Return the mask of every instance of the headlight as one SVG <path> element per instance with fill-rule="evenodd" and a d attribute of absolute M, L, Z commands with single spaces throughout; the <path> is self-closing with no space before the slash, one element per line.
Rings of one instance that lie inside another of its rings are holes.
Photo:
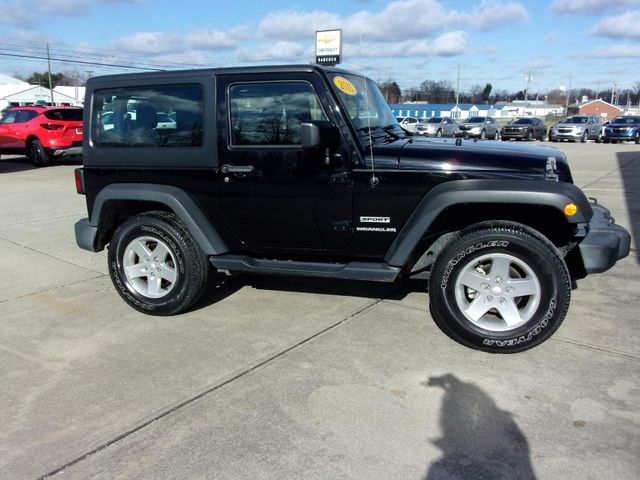
<path fill-rule="evenodd" d="M 479 133 L 480 131 L 480 127 L 472 127 L 470 131 L 473 133 Z"/>
<path fill-rule="evenodd" d="M 577 133 L 582 133 L 583 129 L 583 127 L 581 126 L 576 126 L 578 127 L 574 127 Z"/>

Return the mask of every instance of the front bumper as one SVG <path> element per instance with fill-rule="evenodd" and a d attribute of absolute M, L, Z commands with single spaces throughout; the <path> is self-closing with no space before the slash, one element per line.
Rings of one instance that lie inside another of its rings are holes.
<path fill-rule="evenodd" d="M 455 133 L 455 137 L 472 138 L 480 138 L 481 136 L 481 132 L 476 132 L 466 131 L 460 130 Z"/>
<path fill-rule="evenodd" d="M 552 138 L 550 139 L 565 140 L 572 140 L 576 141 L 580 140 L 583 134 L 583 132 L 561 133 L 551 132 L 550 137 Z"/>
<path fill-rule="evenodd" d="M 502 131 L 500 135 L 502 139 L 526 139 L 528 134 L 528 131 L 524 131 L 512 132 L 508 132 Z"/>
<path fill-rule="evenodd" d="M 586 273 L 601 273 L 611 268 L 616 262 L 629 254 L 631 237 L 626 229 L 616 224 L 608 209 L 594 201 L 591 206 L 594 214 L 588 224 L 588 233 L 578 246 L 583 262 Z"/>

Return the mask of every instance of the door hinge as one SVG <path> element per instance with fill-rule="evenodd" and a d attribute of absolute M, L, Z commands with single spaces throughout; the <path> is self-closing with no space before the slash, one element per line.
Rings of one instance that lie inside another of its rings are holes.
<path fill-rule="evenodd" d="M 331 177 L 331 184 L 342 185 L 350 185 L 350 181 L 349 177 L 345 174 L 341 174 L 343 175 L 336 175 Z"/>
<path fill-rule="evenodd" d="M 342 221 L 334 222 L 331 226 L 331 231 L 336 232 L 351 232 L 352 226 L 352 222 L 349 220 L 344 220 Z"/>

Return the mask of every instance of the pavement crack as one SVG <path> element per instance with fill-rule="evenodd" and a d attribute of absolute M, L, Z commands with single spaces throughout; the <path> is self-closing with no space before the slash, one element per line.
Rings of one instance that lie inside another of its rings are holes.
<path fill-rule="evenodd" d="M 602 175 L 591 182 L 587 184 L 580 187 L 583 190 L 587 189 L 592 185 L 609 176 L 616 172 L 621 171 L 623 168 L 631 163 L 640 159 L 640 157 L 635 157 L 637 158 L 632 158 L 616 168 L 603 175 Z"/>
<path fill-rule="evenodd" d="M 324 328 L 296 343 L 268 357 L 218 384 L 211 387 L 159 413 L 152 418 L 122 433 L 64 464 L 37 478 L 37 480 L 46 480 L 62 472 L 66 469 L 83 461 L 99 452 L 140 431 L 154 423 L 216 391 L 220 390 L 230 384 L 249 375 L 259 369 L 283 357 L 289 353 L 338 328 L 347 322 L 361 315 L 401 290 L 404 286 L 399 286 L 384 297 L 377 299 L 349 314 L 338 321 Z"/>
<path fill-rule="evenodd" d="M 623 357 L 635 360 L 640 362 L 640 357 L 636 355 L 631 354 L 617 351 L 606 348 L 596 346 L 583 343 L 576 341 L 565 339 L 551 337 L 547 340 L 551 341 L 569 344 L 587 349 L 609 354 Z"/>

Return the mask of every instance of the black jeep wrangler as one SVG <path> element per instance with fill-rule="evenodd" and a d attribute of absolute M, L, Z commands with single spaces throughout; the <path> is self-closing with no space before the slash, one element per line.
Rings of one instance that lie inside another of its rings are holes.
<path fill-rule="evenodd" d="M 589 199 L 574 185 L 565 156 L 558 149 L 478 141 L 428 139 L 411 135 L 401 128 L 373 80 L 338 69 L 303 65 L 293 66 L 212 69 L 93 77 L 87 84 L 85 108 L 84 167 L 76 171 L 77 191 L 86 195 L 88 216 L 75 225 L 78 246 L 97 253 L 108 245 L 109 270 L 116 289 L 128 304 L 141 312 L 160 315 L 180 314 L 194 304 L 203 292 L 210 270 L 392 282 L 402 277 L 430 275 L 430 310 L 435 321 L 447 335 L 467 346 L 491 352 L 516 352 L 533 347 L 552 335 L 565 317 L 575 279 L 607 270 L 630 251 L 630 234 L 615 224 L 606 209 Z"/>

